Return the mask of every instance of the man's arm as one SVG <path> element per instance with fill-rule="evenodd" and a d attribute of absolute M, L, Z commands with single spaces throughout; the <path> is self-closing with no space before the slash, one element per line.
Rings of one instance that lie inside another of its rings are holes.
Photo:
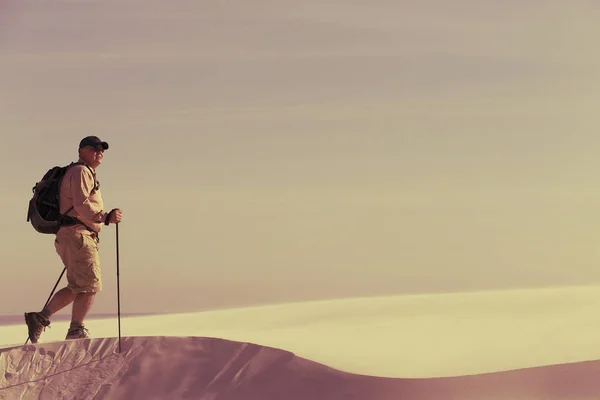
<path fill-rule="evenodd" d="M 87 220 L 99 223 L 104 222 L 107 214 L 104 210 L 102 210 L 99 204 L 90 201 L 90 196 L 95 184 L 94 177 L 87 167 L 82 168 L 76 168 L 71 179 L 71 185 L 74 208 L 78 215 Z"/>

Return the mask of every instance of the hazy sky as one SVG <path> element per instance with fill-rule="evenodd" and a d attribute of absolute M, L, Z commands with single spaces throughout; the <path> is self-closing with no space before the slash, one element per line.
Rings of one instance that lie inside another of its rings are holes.
<path fill-rule="evenodd" d="M 600 3 L 593 1 L 430 1 L 346 0 L 297 2 L 269 0 L 220 2 L 137 0 L 84 1 L 2 0 L 0 4 L 0 133 L 2 282 L 0 314 L 41 308 L 63 268 L 50 235 L 37 234 L 25 220 L 32 187 L 50 167 L 76 160 L 79 139 L 93 133 L 111 144 L 98 173 L 106 208 L 122 207 L 125 221 L 120 226 L 121 295 L 123 312 L 172 312 L 257 303 L 365 295 L 593 283 L 600 282 L 599 210 L 600 128 L 600 54 L 598 50 Z M 105 288 L 93 311 L 110 313 L 116 306 L 115 230 L 112 225 L 101 233 L 101 256 Z"/>

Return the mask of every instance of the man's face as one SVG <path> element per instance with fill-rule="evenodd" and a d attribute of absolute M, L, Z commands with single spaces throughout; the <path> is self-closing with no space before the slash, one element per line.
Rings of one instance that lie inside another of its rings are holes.
<path fill-rule="evenodd" d="M 101 145 L 96 146 L 87 146 L 82 149 L 82 153 L 81 155 L 83 160 L 89 165 L 93 168 L 95 168 L 101 164 L 103 159 L 103 149 Z"/>

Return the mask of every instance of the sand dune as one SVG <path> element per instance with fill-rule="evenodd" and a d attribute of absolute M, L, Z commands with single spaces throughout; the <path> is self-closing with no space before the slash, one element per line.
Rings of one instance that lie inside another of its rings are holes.
<path fill-rule="evenodd" d="M 100 399 L 246 399 L 280 398 L 301 399 L 318 398 L 320 392 L 330 397 L 340 388 L 340 384 L 348 380 L 347 376 L 311 362 L 299 359 L 288 352 L 254 345 L 207 338 L 147 338 L 126 338 L 122 341 L 123 351 L 119 354 L 115 353 L 117 341 L 113 339 L 99 339 L 65 343 L 54 343 L 37 347 L 29 346 L 24 349 L 14 349 L 1 354 L 0 365 L 7 370 L 2 381 L 2 387 L 7 387 L 0 396 L 7 399 L 23 398 Z"/>
<path fill-rule="evenodd" d="M 326 400 L 359 399 L 372 400 L 427 399 L 505 399 L 509 400 L 598 399 L 600 395 L 600 362 L 587 362 L 499 373 L 447 378 L 411 379 L 370 377 L 343 372 L 296 356 L 289 352 L 257 345 L 210 338 L 188 337 L 184 338 L 164 337 L 127 337 L 122 340 L 122 353 L 116 353 L 117 340 L 113 338 L 72 341 L 9 349 L 0 353 L 0 368 L 5 373 L 0 379 L 0 399 L 146 399 L 259 400 Z"/>
<path fill-rule="evenodd" d="M 513 400 L 600 399 L 600 322 L 596 316 L 600 300 L 600 287 L 577 287 L 548 289 L 348 299 L 254 307 L 187 314 L 127 317 L 122 320 L 122 353 L 116 354 L 116 319 L 91 320 L 88 325 L 95 339 L 63 342 L 68 321 L 56 321 L 42 336 L 43 343 L 24 346 L 25 325 L 0 326 L 0 345 L 17 344 L 0 352 L 0 399 L 158 399 L 251 400 L 426 399 L 502 399 Z"/>

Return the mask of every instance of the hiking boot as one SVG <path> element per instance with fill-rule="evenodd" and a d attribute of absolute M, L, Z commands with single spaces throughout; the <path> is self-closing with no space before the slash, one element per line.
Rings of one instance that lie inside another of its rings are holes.
<path fill-rule="evenodd" d="M 30 312 L 24 314 L 26 325 L 27 323 L 29 340 L 34 344 L 38 342 L 42 332 L 45 331 L 45 328 L 50 325 L 50 321 L 38 312 Z"/>
<path fill-rule="evenodd" d="M 88 329 L 83 326 L 78 326 L 69 329 L 65 339 L 67 340 L 78 339 L 83 339 L 90 338 L 89 332 Z"/>

